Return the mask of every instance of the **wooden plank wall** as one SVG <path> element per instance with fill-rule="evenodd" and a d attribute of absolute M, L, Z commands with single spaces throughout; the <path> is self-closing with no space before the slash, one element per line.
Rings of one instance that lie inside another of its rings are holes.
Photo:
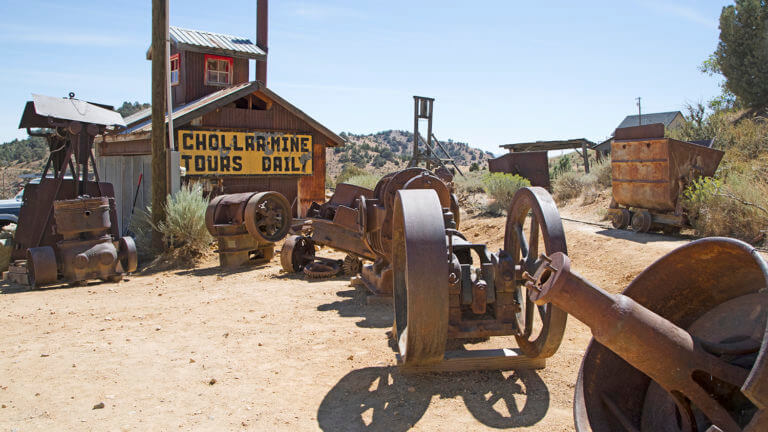
<path fill-rule="evenodd" d="M 119 228 L 121 233 L 125 232 L 130 221 L 132 205 L 138 182 L 139 177 L 143 172 L 143 179 L 136 203 L 136 212 L 146 209 L 151 203 L 151 155 L 138 155 L 136 156 L 103 156 L 97 158 L 97 166 L 101 180 L 111 183 L 114 188 Z"/>
<path fill-rule="evenodd" d="M 302 217 L 313 201 L 320 202 L 325 202 L 325 174 L 326 170 L 325 149 L 327 142 L 327 138 L 304 121 L 277 104 L 273 104 L 271 110 L 252 110 L 232 108 L 221 108 L 204 116 L 202 120 L 202 127 L 242 129 L 311 134 L 313 138 L 313 176 L 301 176 L 298 185 L 298 193 L 300 205 L 300 213 Z"/>

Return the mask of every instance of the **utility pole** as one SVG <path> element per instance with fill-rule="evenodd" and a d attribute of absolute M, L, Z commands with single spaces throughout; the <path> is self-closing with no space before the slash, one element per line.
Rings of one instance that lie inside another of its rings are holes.
<path fill-rule="evenodd" d="M 639 113 L 638 120 L 638 126 L 640 126 L 642 125 L 642 121 L 641 102 L 641 97 L 637 97 L 636 100 L 637 100 L 638 112 Z"/>
<path fill-rule="evenodd" d="M 151 211 L 153 224 L 152 242 L 154 249 L 163 250 L 162 234 L 156 228 L 165 218 L 165 207 L 168 188 L 167 183 L 166 138 L 165 118 L 166 68 L 168 54 L 166 50 L 166 34 L 168 26 L 168 0 L 152 0 L 152 65 L 151 69 L 152 79 L 152 132 L 151 136 L 152 152 L 152 207 Z"/>

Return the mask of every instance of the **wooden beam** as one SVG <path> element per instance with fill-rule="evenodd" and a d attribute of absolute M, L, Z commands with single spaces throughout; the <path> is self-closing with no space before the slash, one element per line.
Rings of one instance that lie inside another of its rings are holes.
<path fill-rule="evenodd" d="M 165 107 L 166 58 L 167 54 L 165 40 L 167 36 L 168 0 L 152 0 L 152 51 L 153 51 L 151 72 L 152 76 L 152 166 L 152 219 L 155 227 L 165 220 L 165 207 L 168 188 L 167 179 Z M 163 250 L 162 234 L 158 230 L 153 230 L 152 241 L 154 247 L 158 250 Z"/>

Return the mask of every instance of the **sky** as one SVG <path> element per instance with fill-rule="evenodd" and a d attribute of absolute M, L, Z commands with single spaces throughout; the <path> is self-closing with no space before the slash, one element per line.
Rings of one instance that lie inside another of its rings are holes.
<path fill-rule="evenodd" d="M 697 68 L 715 49 L 719 37 L 718 18 L 727 1 L 704 0 L 592 1 L 476 1 L 397 0 L 381 1 L 339 0 L 309 1 L 273 0 L 269 6 L 269 40 L 268 87 L 335 132 L 370 133 L 391 129 L 413 130 L 413 95 L 434 97 L 434 133 L 441 141 L 450 138 L 499 154 L 499 144 L 584 137 L 597 142 L 609 136 L 625 116 L 637 113 L 636 97 L 642 97 L 642 112 L 682 111 L 685 104 L 708 100 L 719 93 L 718 78 L 704 75 Z M 27 136 L 17 126 L 25 103 L 33 93 L 64 97 L 72 90 L 77 98 L 119 106 L 124 101 L 150 102 L 150 62 L 144 58 L 151 38 L 151 1 L 31 0 L 22 1 L 0 0 L 0 142 Z M 170 0 L 170 25 L 248 37 L 255 41 L 256 0 L 231 0 L 224 2 Z"/>

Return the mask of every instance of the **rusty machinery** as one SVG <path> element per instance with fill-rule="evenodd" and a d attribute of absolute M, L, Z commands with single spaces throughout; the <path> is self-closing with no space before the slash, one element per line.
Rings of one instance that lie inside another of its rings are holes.
<path fill-rule="evenodd" d="M 46 137 L 50 153 L 39 183 L 25 186 L 12 255 L 13 262 L 7 276 L 17 282 L 27 283 L 34 287 L 51 284 L 61 281 L 72 283 L 85 281 L 89 279 L 118 280 L 123 273 L 134 271 L 137 265 L 136 247 L 131 237 L 120 237 L 114 202 L 114 190 L 110 183 L 100 182 L 92 150 L 94 136 L 105 133 L 108 127 L 125 126 L 120 114 L 102 106 L 77 100 L 71 92 L 69 98 L 61 98 L 33 95 L 33 101 L 27 102 L 19 127 L 28 129 L 28 135 Z M 89 167 L 93 167 L 94 181 L 89 179 Z M 42 128 L 35 132 L 30 128 Z"/>
<path fill-rule="evenodd" d="M 694 180 L 702 176 L 713 176 L 724 154 L 724 152 L 695 143 L 680 141 L 664 137 L 664 127 L 661 123 L 641 126 L 617 129 L 611 146 L 612 188 L 613 199 L 608 212 L 614 227 L 621 229 L 631 227 L 633 231 L 642 232 L 661 230 L 668 234 L 674 234 L 690 223 L 682 207 L 682 195 L 685 189 Z"/>
<path fill-rule="evenodd" d="M 347 184 L 339 184 L 330 200 L 322 204 L 313 203 L 300 227 L 307 234 L 287 237 L 281 252 L 281 265 L 286 272 L 298 272 L 315 260 L 315 246 L 325 246 L 348 253 L 343 263 L 344 272 L 351 276 L 361 273 L 360 281 L 374 294 L 384 297 L 392 296 L 391 244 L 392 240 L 392 212 L 396 191 L 403 189 L 435 189 L 442 207 L 446 208 L 445 217 L 450 226 L 458 225 L 460 219 L 457 201 L 453 193 L 453 175 L 445 168 L 439 168 L 434 172 L 421 168 L 414 167 L 388 174 L 379 181 L 373 190 Z M 363 260 L 374 262 L 363 266 Z"/>
<path fill-rule="evenodd" d="M 206 226 L 211 235 L 217 238 L 220 264 L 224 268 L 233 268 L 248 264 L 255 264 L 267 262 L 274 256 L 274 243 L 284 238 L 290 229 L 291 215 L 290 205 L 285 197 L 277 192 L 253 192 L 219 195 L 212 199 L 206 210 L 205 218 Z"/>
<path fill-rule="evenodd" d="M 485 245 L 466 245 L 456 231 L 445 227 L 438 198 L 433 191 L 398 191 L 395 204 L 393 250 L 395 323 L 392 329 L 399 349 L 399 364 L 407 371 L 451 370 L 486 367 L 537 367 L 559 347 L 567 311 L 591 328 L 594 338 L 588 348 L 579 373 L 574 406 L 576 428 L 580 431 L 768 431 L 768 293 L 768 266 L 754 248 L 738 240 L 723 238 L 702 239 L 681 247 L 664 256 L 640 274 L 621 295 L 609 294 L 571 270 L 556 205 L 543 189 L 532 187 L 519 190 L 509 210 L 503 249 L 496 254 L 478 253 L 477 270 L 466 272 L 466 247 L 485 252 Z M 446 352 L 446 341 L 455 337 L 493 334 L 486 318 L 495 314 L 520 343 L 519 353 L 530 360 L 514 366 L 510 358 L 482 359 L 483 354 Z M 513 298 L 508 306 L 502 306 L 505 294 Z"/>

